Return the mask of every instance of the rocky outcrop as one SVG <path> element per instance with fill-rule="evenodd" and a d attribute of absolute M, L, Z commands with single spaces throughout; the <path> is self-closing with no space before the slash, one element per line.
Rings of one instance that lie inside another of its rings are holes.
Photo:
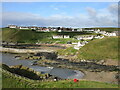
<path fill-rule="evenodd" d="M 52 75 L 50 75 L 47 73 L 42 74 L 42 72 L 38 72 L 33 70 L 33 69 L 20 65 L 10 66 L 5 65 L 7 64 L 2 64 L 2 69 L 10 72 L 14 74 L 15 75 L 19 75 L 23 77 L 24 77 L 35 80 L 43 80 L 41 81 L 48 80 L 54 80 L 56 77 Z"/>
<path fill-rule="evenodd" d="M 53 59 L 51 60 L 57 59 L 57 53 L 55 52 L 50 52 L 52 53 L 48 52 L 40 52 L 34 55 L 36 56 L 40 56 L 41 58 L 41 55 L 43 60 L 43 58 L 46 59 Z"/>

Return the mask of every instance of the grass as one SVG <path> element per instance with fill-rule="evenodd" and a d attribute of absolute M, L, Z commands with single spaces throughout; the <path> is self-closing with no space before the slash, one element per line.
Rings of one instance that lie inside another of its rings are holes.
<path fill-rule="evenodd" d="M 70 35 L 70 37 L 75 37 L 73 36 L 78 35 L 87 35 L 92 33 L 80 32 L 38 32 L 31 30 L 23 30 L 17 29 L 3 28 L 0 32 L 2 32 L 2 40 L 5 41 L 9 42 L 13 41 L 11 42 L 27 43 L 37 43 L 35 42 L 48 43 L 46 42 L 51 43 L 55 43 L 57 41 L 58 43 L 62 43 L 63 44 L 67 43 L 68 40 L 69 42 L 69 39 L 56 39 L 52 39 L 52 35 Z M 77 41 L 72 39 L 73 38 L 70 38 L 70 40 L 74 41 Z"/>
<path fill-rule="evenodd" d="M 34 80 L 27 79 L 20 77 L 16 77 L 11 74 L 4 72 L 3 73 L 2 80 L 2 84 L 3 88 L 118 88 L 118 86 L 119 85 L 106 83 L 93 81 L 80 80 L 79 82 L 75 83 L 74 84 L 73 80 L 62 80 L 55 82 L 51 81 L 47 82 L 49 81 L 42 82 L 41 80 L 41 82 Z"/>
<path fill-rule="evenodd" d="M 94 60 L 101 60 L 106 59 L 104 60 L 109 59 L 118 60 L 118 37 L 106 37 L 102 39 L 95 39 L 91 41 L 87 44 L 81 48 L 80 49 L 79 51 L 74 49 L 73 47 L 68 47 L 70 48 L 58 50 L 58 54 L 61 55 L 74 55 L 78 56 L 75 58 L 79 59 Z"/>
<path fill-rule="evenodd" d="M 30 30 L 24 30 L 14 29 L 4 28 L 2 31 L 2 37 L 3 41 L 7 41 L 8 42 L 12 41 L 12 42 L 27 43 L 34 43 L 38 41 L 39 40 L 41 40 L 47 37 L 50 37 L 52 35 L 49 33 L 50 34 L 46 33 L 39 33 L 41 34 L 34 32 L 36 31 L 30 31 L 32 30 L 28 31 Z"/>
<path fill-rule="evenodd" d="M 108 37 L 101 39 L 97 39 L 90 42 L 84 46 L 80 49 L 78 54 L 77 55 L 79 59 L 88 59 L 92 60 L 93 59 L 98 60 L 107 59 L 111 59 L 118 60 L 118 37 Z"/>
<path fill-rule="evenodd" d="M 99 28 L 85 28 L 88 29 L 101 29 L 99 30 L 104 31 L 111 32 L 120 30 L 120 28 L 116 28 L 108 27 L 101 28 L 97 27 Z"/>
<path fill-rule="evenodd" d="M 61 39 L 48 39 L 46 38 L 41 41 L 39 42 L 43 43 L 48 42 L 49 43 L 62 44 L 67 44 L 67 42 L 70 42 L 68 41 L 73 42 L 77 42 L 79 41 L 73 38 L 69 38 Z"/>
<path fill-rule="evenodd" d="M 76 55 L 76 52 L 79 51 L 73 48 L 74 47 L 70 47 L 66 49 L 61 49 L 57 51 L 59 55 Z"/>

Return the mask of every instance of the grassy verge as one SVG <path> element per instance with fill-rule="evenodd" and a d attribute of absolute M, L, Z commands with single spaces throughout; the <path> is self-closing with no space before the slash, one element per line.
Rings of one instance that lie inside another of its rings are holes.
<path fill-rule="evenodd" d="M 75 83 L 74 84 L 73 80 L 61 80 L 56 82 L 50 81 L 41 82 L 34 80 L 30 80 L 30 79 L 28 80 L 24 78 L 24 79 L 19 77 L 15 77 L 11 74 L 9 74 L 5 72 L 3 73 L 2 82 L 3 88 L 117 88 L 119 87 L 115 84 L 110 84 L 101 82 L 91 81 L 80 80 L 79 82 Z"/>

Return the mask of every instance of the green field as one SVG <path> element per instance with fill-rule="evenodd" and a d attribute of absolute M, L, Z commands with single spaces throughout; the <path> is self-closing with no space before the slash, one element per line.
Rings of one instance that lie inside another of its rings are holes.
<path fill-rule="evenodd" d="M 120 30 L 120 28 L 107 27 L 102 28 L 101 26 L 101 28 L 99 27 L 96 28 L 83 28 L 87 30 L 88 29 L 88 30 L 91 29 L 101 29 L 99 30 L 104 31 L 111 32 Z"/>
<path fill-rule="evenodd" d="M 80 59 L 93 60 L 98 60 L 109 59 L 118 60 L 118 37 L 106 37 L 102 39 L 95 39 L 91 41 L 87 44 L 81 48 L 79 49 L 81 50 L 76 50 L 72 47 L 70 47 L 66 49 L 62 50 L 64 49 L 58 50 L 58 54 L 61 55 L 74 55 L 78 56 L 76 58 Z"/>
<path fill-rule="evenodd" d="M 77 52 L 79 51 L 73 48 L 74 47 L 69 47 L 69 48 L 57 50 L 58 54 L 61 55 L 76 55 L 76 51 Z"/>
<path fill-rule="evenodd" d="M 44 82 L 36 80 L 27 79 L 20 77 L 13 76 L 12 74 L 5 72 L 3 72 L 2 79 L 2 87 L 5 88 L 118 88 L 118 85 L 114 84 L 110 84 L 101 82 L 91 81 L 80 80 L 80 81 L 75 83 L 75 82 L 72 81 L 74 80 L 62 80 L 54 82 L 55 81 L 44 81 Z"/>
<path fill-rule="evenodd" d="M 78 40 L 73 39 L 74 36 L 77 35 L 87 35 L 92 33 L 80 32 L 38 32 L 31 30 L 23 30 L 17 29 L 3 28 L 0 32 L 2 32 L 2 40 L 5 41 L 9 42 L 13 41 L 11 42 L 26 43 L 34 43 L 38 42 L 43 43 L 58 43 L 65 44 L 69 41 L 77 42 L 76 41 Z M 67 39 L 52 39 L 52 35 L 68 35 L 72 38 Z"/>
<path fill-rule="evenodd" d="M 78 54 L 77 55 L 79 59 L 84 59 L 82 58 L 92 60 L 93 59 L 97 60 L 108 59 L 118 60 L 118 37 L 108 37 L 101 39 L 97 39 L 90 42 L 84 46 L 80 49 Z"/>

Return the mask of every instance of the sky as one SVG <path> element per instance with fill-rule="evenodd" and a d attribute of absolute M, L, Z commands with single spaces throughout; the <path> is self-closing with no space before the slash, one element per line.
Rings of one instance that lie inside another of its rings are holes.
<path fill-rule="evenodd" d="M 118 3 L 116 2 L 3 2 L 2 5 L 2 12 L 1 11 L 0 13 L 2 13 L 2 25 L 4 27 L 8 25 L 9 24 L 14 24 L 20 26 L 36 25 L 39 26 L 53 26 L 72 27 L 117 27 L 118 23 Z"/>

